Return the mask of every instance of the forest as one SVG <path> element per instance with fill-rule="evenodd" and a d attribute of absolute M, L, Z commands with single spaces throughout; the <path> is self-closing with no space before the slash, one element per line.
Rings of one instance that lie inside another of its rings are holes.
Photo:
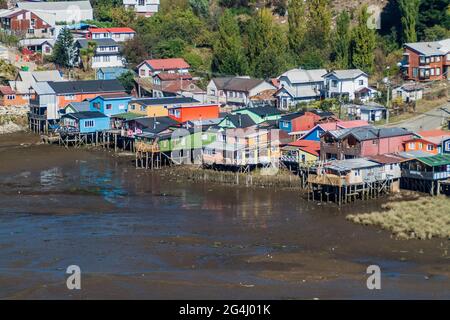
<path fill-rule="evenodd" d="M 450 6 L 447 0 L 389 0 L 381 9 L 380 28 L 376 29 L 377 22 L 370 1 L 358 1 L 363 4 L 346 9 L 357 1 L 303 0 L 271 0 L 260 2 L 245 0 L 161 0 L 160 12 L 149 18 L 139 17 L 132 11 L 124 9 L 121 0 L 91 0 L 94 10 L 95 21 L 88 21 L 100 27 L 117 26 L 127 26 L 136 30 L 137 36 L 123 46 L 123 53 L 131 67 L 148 58 L 184 57 L 191 65 L 194 73 L 200 76 L 245 75 L 261 78 L 275 77 L 292 67 L 313 68 L 359 68 L 378 79 L 389 73 L 395 74 L 402 54 L 402 44 L 406 42 L 441 40 L 450 37 Z"/>

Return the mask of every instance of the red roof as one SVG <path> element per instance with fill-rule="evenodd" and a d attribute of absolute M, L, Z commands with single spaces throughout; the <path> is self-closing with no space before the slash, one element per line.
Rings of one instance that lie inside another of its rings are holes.
<path fill-rule="evenodd" d="M 159 73 L 155 76 L 158 77 L 163 81 L 176 80 L 181 80 L 179 79 L 186 80 L 192 80 L 192 76 L 188 73 L 184 74 L 176 73 Z"/>
<path fill-rule="evenodd" d="M 434 130 L 423 131 L 417 132 L 418 135 L 422 137 L 431 137 L 446 136 L 450 135 L 450 131 L 446 131 L 438 129 Z"/>
<path fill-rule="evenodd" d="M 115 27 L 111 28 L 91 28 L 88 30 L 92 33 L 134 33 L 136 32 L 132 29 L 128 27 Z"/>
<path fill-rule="evenodd" d="M 0 93 L 3 95 L 9 95 L 14 94 L 14 92 L 11 87 L 7 86 L 0 86 Z"/>
<path fill-rule="evenodd" d="M 147 60 L 144 62 L 148 64 L 155 70 L 165 70 L 182 69 L 186 69 L 190 68 L 190 65 L 182 58 L 170 58 L 166 59 L 153 59 Z"/>
<path fill-rule="evenodd" d="M 320 142 L 316 141 L 304 140 L 299 140 L 290 143 L 287 145 L 297 147 L 302 150 L 316 156 L 319 156 L 320 146 Z"/>

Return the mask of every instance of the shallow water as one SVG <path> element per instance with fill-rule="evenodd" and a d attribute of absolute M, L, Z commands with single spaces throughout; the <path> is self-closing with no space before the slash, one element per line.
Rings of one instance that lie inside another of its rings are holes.
<path fill-rule="evenodd" d="M 0 298 L 130 298 L 227 299 L 250 298 L 286 299 L 338 298 L 450 298 L 449 240 L 435 239 L 428 241 L 399 241 L 392 239 L 389 233 L 375 228 L 356 225 L 345 220 L 345 214 L 379 209 L 382 201 L 364 202 L 342 207 L 322 206 L 303 200 L 297 192 L 284 190 L 239 188 L 201 183 L 176 182 L 158 174 L 135 169 L 131 161 L 103 151 L 68 150 L 54 146 L 27 144 L 36 140 L 31 135 L 0 136 Z M 82 291 L 69 291 L 66 287 L 66 267 L 73 264 L 80 266 L 82 273 Z M 382 290 L 371 291 L 366 288 L 366 267 L 372 264 L 380 265 L 382 273 Z"/>

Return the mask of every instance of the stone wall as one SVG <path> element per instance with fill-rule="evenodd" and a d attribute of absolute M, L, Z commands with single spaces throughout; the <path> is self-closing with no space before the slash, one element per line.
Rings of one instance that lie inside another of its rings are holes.
<path fill-rule="evenodd" d="M 28 106 L 0 106 L 0 134 L 5 134 L 23 131 L 27 129 L 27 114 L 29 110 Z"/>

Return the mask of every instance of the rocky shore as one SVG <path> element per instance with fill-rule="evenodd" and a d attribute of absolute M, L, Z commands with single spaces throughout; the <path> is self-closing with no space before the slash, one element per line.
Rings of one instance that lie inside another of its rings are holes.
<path fill-rule="evenodd" d="M 27 119 L 28 107 L 26 106 L 19 107 L 11 106 L 0 106 L 0 134 L 8 134 L 27 130 Z"/>

